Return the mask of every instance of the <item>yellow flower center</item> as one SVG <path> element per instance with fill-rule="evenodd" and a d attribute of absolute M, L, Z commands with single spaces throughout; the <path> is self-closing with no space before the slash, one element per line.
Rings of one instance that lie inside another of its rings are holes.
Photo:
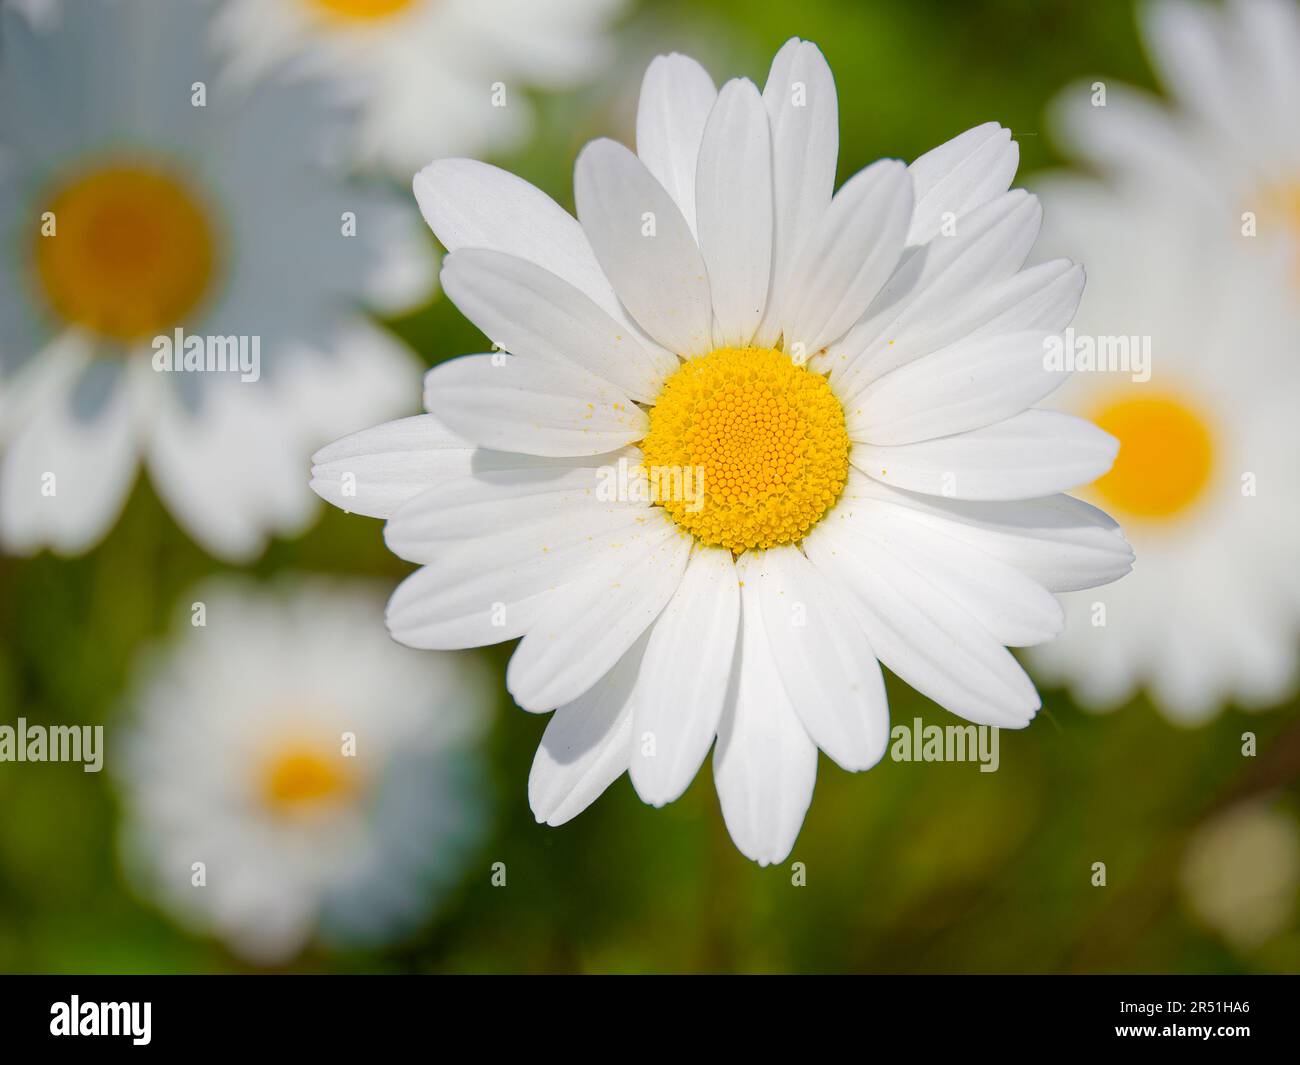
<path fill-rule="evenodd" d="M 293 813 L 340 801 L 349 797 L 355 789 L 356 782 L 341 753 L 309 744 L 293 744 L 276 751 L 266 762 L 263 774 L 263 796 L 267 806 L 277 813 Z"/>
<path fill-rule="evenodd" d="M 367 21 L 384 19 L 399 13 L 409 7 L 414 0 L 308 0 L 327 15 L 342 19 L 357 21 Z"/>
<path fill-rule="evenodd" d="M 688 491 L 669 493 L 657 500 L 678 523 L 705 545 L 730 548 L 734 553 L 799 542 L 838 499 L 847 479 L 849 446 L 843 409 L 825 379 L 776 350 L 763 348 L 723 348 L 684 363 L 668 380 L 649 415 L 650 429 L 641 445 L 643 462 L 653 484 L 682 484 Z"/>
<path fill-rule="evenodd" d="M 63 319 L 119 341 L 128 342 L 170 331 L 209 293 L 217 261 L 216 241 L 206 213 L 192 194 L 171 175 L 151 167 L 110 165 L 85 173 L 57 189 L 43 205 L 34 256 L 36 272 L 50 306 Z"/>
<path fill-rule="evenodd" d="M 1108 507 L 1140 519 L 1165 520 L 1179 516 L 1195 503 L 1209 483 L 1214 466 L 1214 441 L 1206 420 L 1180 397 L 1166 394 L 1137 398 L 1126 396 L 1104 404 L 1092 416 L 1092 420 L 1120 441 L 1120 449 L 1114 467 L 1093 485 Z"/>

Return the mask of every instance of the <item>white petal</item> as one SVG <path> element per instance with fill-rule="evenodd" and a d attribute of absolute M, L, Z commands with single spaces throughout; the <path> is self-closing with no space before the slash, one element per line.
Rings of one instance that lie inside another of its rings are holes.
<path fill-rule="evenodd" d="M 382 212 L 372 211 L 370 220 L 384 229 L 379 244 L 383 249 L 382 258 L 366 281 L 365 298 L 367 307 L 382 315 L 395 316 L 407 313 L 427 303 L 433 295 L 437 276 L 437 255 L 433 244 L 406 200 L 396 209 Z"/>
<path fill-rule="evenodd" d="M 551 457 L 591 455 L 612 451 L 644 436 L 649 423 L 643 411 L 612 385 L 584 371 L 543 361 L 499 353 L 463 356 L 437 366 L 426 375 L 425 405 L 456 433 L 485 448 Z"/>
<path fill-rule="evenodd" d="M 589 143 L 579 156 L 575 168 L 574 190 L 579 219 L 600 264 L 626 308 L 651 337 L 671 351 L 684 356 L 708 351 L 711 345 L 710 289 L 706 269 L 695 240 L 678 207 L 637 157 L 621 144 L 605 138 Z"/>
<path fill-rule="evenodd" d="M 838 154 L 838 108 L 835 82 L 826 61 L 815 45 L 792 37 L 775 56 L 762 94 L 772 125 L 775 206 L 772 285 L 769 292 L 768 309 L 754 343 L 770 348 L 780 333 L 779 315 L 791 278 L 791 271 L 803 241 L 814 231 L 831 200 Z"/>
<path fill-rule="evenodd" d="M 48 403 L 65 401 L 69 392 L 80 378 L 94 356 L 94 338 L 70 328 L 51 339 L 32 357 L 3 379 L 4 388 L 0 392 L 0 447 L 5 446 L 31 413 L 43 409 Z M 0 306 L 0 313 L 11 313 L 11 308 Z"/>
<path fill-rule="evenodd" d="M 841 502 L 835 516 L 851 528 L 870 526 L 869 534 L 903 564 L 920 573 L 980 624 L 998 643 L 1009 646 L 1028 646 L 1051 640 L 1063 630 L 1065 616 L 1057 599 L 1040 584 L 961 537 L 951 528 L 937 527 L 911 508 L 861 498 Z"/>
<path fill-rule="evenodd" d="M 661 528 L 643 515 L 644 508 L 621 506 L 585 509 L 581 515 L 553 514 L 517 527 L 501 527 L 492 535 L 458 543 L 453 550 L 445 543 L 429 538 L 420 496 L 393 517 L 384 533 L 391 550 L 408 560 L 429 562 L 399 586 L 389 603 L 387 621 L 394 638 L 411 647 L 450 650 L 493 644 L 521 636 L 535 626 L 552 593 L 597 574 L 625 571 L 648 553 L 663 536 Z"/>
<path fill-rule="evenodd" d="M 544 711 L 577 698 L 607 672 L 656 618 L 675 592 L 690 553 L 691 540 L 664 516 L 654 532 L 649 533 L 638 557 L 626 566 L 599 569 L 556 592 L 516 650 L 507 669 L 507 687 L 518 704 L 529 711 Z M 644 512 L 653 518 L 660 512 L 653 507 Z"/>
<path fill-rule="evenodd" d="M 1107 584 L 1130 572 L 1134 554 L 1114 521 L 1094 506 L 1062 494 L 1011 502 L 975 502 L 924 495 L 891 487 L 851 470 L 845 499 L 876 499 L 906 507 L 921 520 L 1013 566 L 1054 593 L 1067 592 Z"/>
<path fill-rule="evenodd" d="M 900 446 L 853 445 L 850 461 L 866 474 L 889 485 L 933 495 L 966 500 L 1020 500 L 1050 495 L 1094 481 L 1112 466 L 1120 442 L 1084 419 L 1052 411 L 1030 410 L 998 424 L 949 437 Z"/>
<path fill-rule="evenodd" d="M 885 753 L 889 736 L 888 706 L 880 668 L 858 621 L 820 571 L 797 548 L 790 546 L 745 555 L 744 580 L 755 583 L 772 654 L 786 691 L 806 731 L 816 744 L 844 769 L 857 772 L 874 766 Z"/>
<path fill-rule="evenodd" d="M 716 735 L 735 653 L 740 607 L 739 581 L 730 550 L 696 547 L 676 592 L 651 630 L 636 696 L 633 734 L 635 741 L 629 776 L 642 800 L 659 807 L 678 798 L 692 782 Z M 653 737 L 653 754 L 647 754 L 646 736 Z"/>
<path fill-rule="evenodd" d="M 846 411 L 846 427 L 852 440 L 887 446 L 916 443 L 982 428 L 1021 413 L 1063 383 L 1066 375 L 1046 366 L 1048 332 L 1023 332 L 961 341 L 902 366 L 871 384 Z"/>
<path fill-rule="evenodd" d="M 978 724 L 1017 728 L 1027 724 L 1041 704 L 1032 684 L 1010 653 L 934 583 L 894 554 L 869 525 L 826 520 L 804 540 L 808 557 L 851 595 L 852 602 L 877 656 L 899 677 L 943 707 Z"/>
<path fill-rule="evenodd" d="M 917 350 L 902 342 L 910 330 L 929 332 L 971 294 L 1012 276 L 1020 269 L 1033 246 L 1041 223 L 1041 209 L 1036 198 L 1016 189 L 965 215 L 952 236 L 940 236 L 925 246 L 910 250 L 862 319 L 843 338 L 832 345 L 824 361 L 841 395 L 851 398 L 872 381 L 932 348 Z"/>
<path fill-rule="evenodd" d="M 569 282 L 617 319 L 623 314 L 578 222 L 545 193 L 507 171 L 472 159 L 445 159 L 432 162 L 415 176 L 413 189 L 424 218 L 450 253 L 463 248 L 480 248 L 502 252 L 530 261 Z"/>
<path fill-rule="evenodd" d="M 909 245 L 924 244 L 937 235 L 948 214 L 956 219 L 1007 191 L 1015 174 L 1019 160 L 1018 146 L 1011 138 L 1010 131 L 992 121 L 968 130 L 917 158 L 909 167 L 914 183 L 916 205 L 907 239 Z"/>
<path fill-rule="evenodd" d="M 1182 0 L 1153 0 L 1140 8 L 1143 36 L 1162 80 L 1192 109 L 1207 118 L 1221 132 L 1230 133 L 1243 117 L 1237 107 L 1241 103 L 1239 85 L 1244 73 L 1225 57 L 1227 38 L 1224 16 L 1218 5 Z"/>
<path fill-rule="evenodd" d="M 315 513 L 316 501 L 302 476 L 306 449 L 297 424 L 284 416 L 286 400 L 269 380 L 252 387 L 232 377 L 206 381 L 200 411 L 189 412 L 164 382 L 159 382 L 146 444 L 146 460 L 155 488 L 177 521 L 191 537 L 212 555 L 230 561 L 246 562 L 262 551 L 269 532 L 293 535 L 302 531 Z"/>
<path fill-rule="evenodd" d="M 1289 144 L 1293 152 L 1300 148 L 1300 141 L 1293 121 L 1295 101 L 1300 97 L 1300 11 L 1292 0 L 1253 0 L 1236 4 L 1230 9 L 1240 31 L 1238 56 L 1247 58 L 1252 75 L 1246 82 L 1253 91 L 1250 99 L 1251 123 L 1244 132 L 1249 136 L 1262 135 L 1266 137 L 1278 130 L 1291 129 Z"/>
<path fill-rule="evenodd" d="M 120 367 L 101 406 L 92 415 L 79 415 L 74 408 L 73 388 L 69 386 L 46 398 L 37 411 L 27 417 L 6 450 L 0 470 L 0 538 L 11 552 L 29 554 L 47 545 L 63 556 L 79 554 L 93 546 L 112 526 L 124 506 L 138 468 L 139 448 L 132 391 L 127 367 Z"/>
<path fill-rule="evenodd" d="M 1062 332 L 1073 318 L 1081 297 L 1085 280 L 1083 268 L 1062 258 L 1028 268 L 989 285 L 978 287 L 964 296 L 956 296 L 942 314 L 915 318 L 901 327 L 886 346 L 892 363 L 901 365 L 961 340 L 1010 333 L 1030 331 Z"/>
<path fill-rule="evenodd" d="M 403 558 L 426 563 L 457 544 L 482 544 L 486 538 L 510 535 L 530 524 L 570 521 L 575 528 L 588 518 L 598 522 L 604 513 L 621 513 L 627 522 L 638 516 L 624 512 L 650 505 L 618 500 L 615 478 L 621 463 L 630 478 L 641 462 L 636 449 L 581 459 L 549 459 L 480 449 L 474 452 L 471 466 L 462 475 L 442 478 L 434 491 L 425 491 L 402 507 L 384 532 L 389 548 Z"/>
<path fill-rule="evenodd" d="M 663 349 L 644 347 L 635 335 L 568 282 L 526 260 L 489 250 L 464 248 L 448 257 L 442 272 L 443 286 L 458 308 L 497 346 L 512 353 L 584 370 L 614 385 L 635 400 L 649 402 L 656 398 L 665 379 L 681 364 Z"/>
<path fill-rule="evenodd" d="M 700 64 L 686 56 L 674 53 L 655 57 L 648 66 L 641 87 L 636 126 L 637 154 L 678 206 L 693 232 L 696 228 L 696 180 L 697 162 L 706 122 L 717 96 L 712 79 Z"/>
<path fill-rule="evenodd" d="M 772 163 L 771 133 L 766 110 L 756 87 L 746 79 L 735 79 L 725 84 L 710 115 L 699 154 L 697 190 L 699 244 L 708 272 L 713 309 L 720 331 L 718 346 L 744 347 L 751 340 L 766 307 L 771 267 L 773 220 Z"/>
<path fill-rule="evenodd" d="M 294 448 L 293 461 L 328 441 L 373 426 L 410 410 L 424 371 L 421 361 L 405 343 L 358 312 L 339 321 L 328 345 L 319 350 L 304 348 L 302 356 L 277 362 L 270 384 L 281 405 L 270 413 L 297 426 L 303 442 Z"/>
<path fill-rule="evenodd" d="M 354 433 L 324 447 L 313 456 L 310 487 L 325 500 L 347 512 L 382 518 L 390 517 L 403 503 L 435 484 L 470 473 L 474 447 L 441 424 L 435 416 L 426 414 L 393 421 Z"/>
<path fill-rule="evenodd" d="M 633 711 L 632 698 L 645 641 L 633 648 L 585 694 L 556 710 L 543 735 L 529 774 L 528 789 L 530 806 L 538 822 L 558 826 L 578 815 L 627 769 L 633 745 Z"/>
<path fill-rule="evenodd" d="M 1147 92 L 1108 82 L 1105 107 L 1096 106 L 1092 80 L 1068 86 L 1052 103 L 1050 113 L 1057 138 L 1071 153 L 1088 158 L 1101 168 L 1137 178 L 1200 186 L 1206 186 L 1204 165 L 1197 158 L 1196 148 L 1164 102 Z"/>
<path fill-rule="evenodd" d="M 195 417 L 169 398 L 155 414 L 146 446 L 146 460 L 151 478 L 159 496 L 179 524 L 210 553 L 226 559 L 243 562 L 257 556 L 266 540 L 256 521 L 249 483 L 238 474 L 226 445 L 239 446 L 237 439 L 215 416 Z M 203 471 L 204 476 L 197 477 L 194 471 Z"/>
<path fill-rule="evenodd" d="M 1085 282 L 1084 268 L 1065 259 L 1056 259 L 1025 269 L 1001 282 L 973 294 L 969 300 L 953 312 L 954 327 L 973 337 L 1028 331 L 1062 332 L 1069 324 L 1078 308 Z"/>
<path fill-rule="evenodd" d="M 735 844 L 744 855 L 764 867 L 782 861 L 789 855 L 811 801 L 817 771 L 817 748 L 804 729 L 784 689 L 764 626 L 756 589 L 747 583 L 741 590 L 742 613 L 739 654 L 734 667 L 733 688 L 721 719 L 714 754 L 714 778 L 725 823 Z"/>
<path fill-rule="evenodd" d="M 863 315 L 899 262 L 911 209 L 911 186 L 905 166 L 896 160 L 882 160 L 861 171 L 841 187 L 796 260 L 786 292 L 788 302 L 781 314 L 785 350 L 801 350 L 809 357 L 843 334 Z"/>

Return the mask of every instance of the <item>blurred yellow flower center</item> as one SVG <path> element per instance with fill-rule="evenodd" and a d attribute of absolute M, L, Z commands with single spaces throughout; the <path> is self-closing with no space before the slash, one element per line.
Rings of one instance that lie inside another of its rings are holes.
<path fill-rule="evenodd" d="M 413 0 L 308 0 L 329 15 L 352 20 L 378 20 L 397 14 L 410 6 Z"/>
<path fill-rule="evenodd" d="M 209 220 L 196 199 L 173 177 L 154 168 L 114 165 L 87 172 L 61 187 L 45 203 L 35 250 L 36 271 L 49 304 L 63 319 L 119 341 L 128 342 L 168 332 L 208 294 L 215 270 L 216 246 Z"/>
<path fill-rule="evenodd" d="M 1266 198 L 1280 213 L 1285 225 L 1289 228 L 1294 236 L 1300 237 L 1300 180 L 1276 186 L 1266 193 Z"/>
<path fill-rule="evenodd" d="M 1273 190 L 1271 198 L 1276 205 L 1293 240 L 1300 243 L 1300 179 Z M 1300 280 L 1300 261 L 1296 261 L 1297 276 Z"/>
<path fill-rule="evenodd" d="M 653 478 L 661 470 L 682 470 L 681 483 L 702 489 L 658 500 L 678 524 L 706 545 L 730 548 L 734 553 L 799 542 L 837 500 L 847 480 L 849 444 L 843 409 L 824 378 L 795 363 L 781 351 L 763 348 L 722 348 L 686 362 L 669 378 L 649 415 L 650 429 L 641 445 L 644 465 Z"/>
<path fill-rule="evenodd" d="M 1093 485 L 1106 504 L 1132 517 L 1163 520 L 1179 516 L 1194 504 L 1209 483 L 1213 467 L 1214 443 L 1207 421 L 1181 398 L 1169 395 L 1134 398 L 1127 396 L 1101 406 L 1091 418 L 1120 441 L 1120 449 L 1114 467 Z"/>
<path fill-rule="evenodd" d="M 319 747 L 305 745 L 286 747 L 273 755 L 266 764 L 264 772 L 264 797 L 267 805 L 278 812 L 291 812 L 349 797 L 354 788 L 355 780 L 345 766 L 342 755 Z"/>

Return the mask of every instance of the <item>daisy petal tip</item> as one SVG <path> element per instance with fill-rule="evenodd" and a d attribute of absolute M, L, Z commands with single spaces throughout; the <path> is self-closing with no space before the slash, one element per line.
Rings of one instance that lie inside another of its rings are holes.
<path fill-rule="evenodd" d="M 679 789 L 674 793 L 660 780 L 646 768 L 644 763 L 634 759 L 629 769 L 629 775 L 634 791 L 643 803 L 655 809 L 661 809 L 677 799 L 685 789 Z"/>
<path fill-rule="evenodd" d="M 883 735 L 884 742 L 859 757 L 851 760 L 846 764 L 837 760 L 836 764 L 846 771 L 853 773 L 865 772 L 872 769 L 882 761 L 888 750 L 889 733 L 887 729 Z"/>
<path fill-rule="evenodd" d="M 793 850 L 793 842 L 788 846 L 779 850 L 771 848 L 755 853 L 746 853 L 746 857 L 753 861 L 761 868 L 775 867 L 784 863 Z"/>
<path fill-rule="evenodd" d="M 535 783 L 530 778 L 529 785 L 529 801 L 530 809 L 537 824 L 553 828 L 562 825 L 568 819 L 556 816 L 557 806 L 556 802 L 543 795 Z"/>
<path fill-rule="evenodd" d="M 337 484 L 333 481 L 320 476 L 318 467 L 313 466 L 308 484 L 309 489 L 315 494 L 326 502 L 348 513 L 347 508 L 341 504 Z"/>
<path fill-rule="evenodd" d="M 1096 477 L 1100 477 L 1111 470 L 1120 450 L 1120 440 L 1112 434 L 1101 429 L 1093 423 L 1089 423 L 1096 430 L 1098 445 L 1098 463 L 1099 467 Z"/>
<path fill-rule="evenodd" d="M 530 714 L 539 715 L 547 714 L 556 709 L 556 700 L 518 692 L 508 683 L 507 688 L 515 704 L 522 710 Z"/>
<path fill-rule="evenodd" d="M 433 160 L 415 173 L 412 179 L 412 191 L 423 218 L 430 227 L 434 227 L 439 205 L 439 188 L 440 180 L 446 171 L 448 165 L 454 160 Z"/>
<path fill-rule="evenodd" d="M 391 604 L 385 613 L 385 626 L 391 638 L 397 643 L 403 646 L 412 648 L 417 650 L 422 649 L 418 647 L 403 636 L 401 624 L 394 619 Z"/>
<path fill-rule="evenodd" d="M 676 51 L 661 53 L 653 57 L 647 65 L 646 71 L 643 77 L 643 83 L 652 77 L 652 70 L 657 74 L 665 67 L 676 66 L 687 64 L 693 66 L 697 65 L 697 61 L 688 54 Z"/>
<path fill-rule="evenodd" d="M 520 709 L 531 714 L 546 714 L 556 709 L 561 701 L 547 696 L 545 691 L 531 690 L 525 683 L 521 682 L 516 664 L 518 657 L 517 653 L 511 659 L 506 671 L 506 689 L 511 698 Z"/>
<path fill-rule="evenodd" d="M 589 802 L 573 803 L 571 792 L 561 787 L 557 788 L 553 780 L 549 787 L 545 782 L 545 775 L 530 774 L 528 785 L 528 796 L 529 806 L 537 824 L 553 828 L 559 828 L 575 818 L 588 807 Z"/>
<path fill-rule="evenodd" d="M 620 142 L 610 137 L 600 137 L 587 142 L 579 152 L 575 162 L 575 168 L 580 169 L 584 166 L 584 162 L 588 165 L 603 158 L 624 153 L 631 154 L 630 150 Z"/>
<path fill-rule="evenodd" d="M 557 816 L 556 811 L 543 808 L 539 809 L 534 805 L 533 812 L 537 824 L 551 828 L 557 828 L 568 822 L 569 818 Z"/>
<path fill-rule="evenodd" d="M 1107 574 L 1106 579 L 1096 582 L 1090 587 L 1098 587 L 1121 579 L 1133 571 L 1136 560 L 1136 553 L 1132 546 L 1119 528 L 1112 531 L 1115 538 L 1121 546 L 1121 550 L 1116 552 L 1117 557 L 1114 568 L 1113 574 Z"/>
<path fill-rule="evenodd" d="M 794 41 L 801 52 L 813 56 L 824 64 L 828 65 L 825 59 L 824 54 L 817 43 L 811 40 L 795 37 L 790 40 Z"/>

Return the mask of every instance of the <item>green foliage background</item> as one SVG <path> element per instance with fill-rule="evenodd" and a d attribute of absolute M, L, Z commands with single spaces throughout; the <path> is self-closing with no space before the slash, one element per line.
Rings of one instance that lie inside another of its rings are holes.
<path fill-rule="evenodd" d="M 461 887 L 416 939 L 389 952 L 361 955 L 307 954 L 292 967 L 304 971 L 958 971 L 1295 971 L 1300 968 L 1300 932 L 1294 927 L 1253 952 L 1236 953 L 1192 919 L 1179 894 L 1176 875 L 1188 834 L 1205 818 L 1244 795 L 1297 807 L 1300 766 L 1300 704 L 1256 716 L 1230 709 L 1205 729 L 1177 730 L 1141 699 L 1109 717 L 1089 716 L 1049 689 L 1041 716 L 1024 732 L 1003 732 L 1000 772 L 982 775 L 973 764 L 909 765 L 886 760 L 867 774 L 849 775 L 822 758 L 815 799 L 791 860 L 806 863 L 807 887 L 793 887 L 789 868 L 759 870 L 736 851 L 725 833 L 707 765 L 683 799 L 658 812 L 639 803 L 625 777 L 579 819 L 557 830 L 535 825 L 526 800 L 526 775 L 545 720 L 516 710 L 503 689 L 488 745 L 497 820 Z M 1066 83 L 1094 73 L 1152 86 L 1129 3 L 1091 0 L 940 2 L 666 0 L 641 4 L 619 25 L 620 60 L 602 82 L 571 94 L 536 99 L 541 123 L 531 148 L 498 161 L 540 185 L 571 209 L 571 165 L 583 142 L 603 134 L 631 142 L 636 90 L 645 61 L 658 51 L 681 50 L 699 57 L 718 79 L 742 73 L 761 83 L 773 52 L 792 34 L 819 42 L 837 76 L 841 128 L 840 180 L 881 155 L 911 158 L 978 122 L 995 119 L 1012 128 L 1022 148 L 1022 176 L 1061 163 L 1043 125 L 1044 104 Z M 220 567 L 187 540 L 142 480 L 112 534 L 84 559 L 0 559 L 0 721 L 108 722 L 107 744 L 136 651 L 166 630 L 189 586 Z M 0 972 L 242 971 L 216 943 L 188 938 L 124 885 L 115 855 L 117 807 L 107 773 L 85 775 L 77 765 L 0 766 Z M 298 541 L 276 543 L 254 568 L 262 576 L 286 570 L 378 576 L 394 586 L 409 568 L 384 550 L 378 522 L 323 508 L 320 522 Z M 441 298 L 392 326 L 430 365 L 485 344 L 448 301 Z M 890 677 L 889 694 L 894 722 L 956 720 Z M 508 887 L 491 888 L 488 867 L 497 860 L 508 866 Z M 1259 758 L 1241 757 L 1241 733 L 1259 734 Z M 1091 886 L 1091 864 L 1107 862 L 1109 886 Z M 488 651 L 503 672 L 510 646 Z"/>

